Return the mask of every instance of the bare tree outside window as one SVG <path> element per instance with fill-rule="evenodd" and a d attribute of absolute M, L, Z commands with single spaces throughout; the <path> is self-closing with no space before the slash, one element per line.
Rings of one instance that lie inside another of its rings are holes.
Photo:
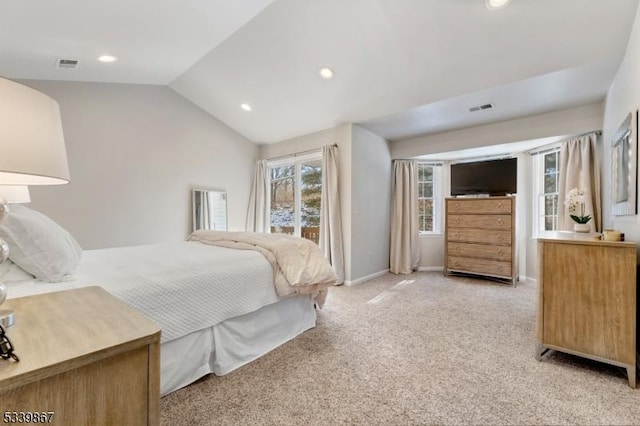
<path fill-rule="evenodd" d="M 272 232 L 281 233 L 293 234 L 293 228 L 295 224 L 295 175 L 295 166 L 285 166 L 281 167 L 269 168 L 271 192 L 270 212 L 272 228 Z"/>
<path fill-rule="evenodd" d="M 277 167 L 270 167 L 269 172 L 271 193 L 270 204 L 270 228 L 272 233 L 282 233 L 299 236 L 319 243 L 320 209 L 322 185 L 322 168 L 320 158 Z"/>

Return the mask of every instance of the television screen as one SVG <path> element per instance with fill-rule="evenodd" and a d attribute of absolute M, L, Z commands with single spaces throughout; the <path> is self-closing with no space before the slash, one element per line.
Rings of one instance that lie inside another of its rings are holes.
<path fill-rule="evenodd" d="M 485 194 L 495 196 L 516 193 L 517 189 L 517 158 L 504 159 L 474 162 L 453 164 L 451 167 L 451 196 Z"/>

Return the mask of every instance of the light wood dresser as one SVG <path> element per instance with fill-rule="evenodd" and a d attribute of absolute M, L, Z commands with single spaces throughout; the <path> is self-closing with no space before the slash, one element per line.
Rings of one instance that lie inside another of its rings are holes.
<path fill-rule="evenodd" d="M 16 324 L 5 330 L 21 362 L 0 360 L 0 421 L 35 418 L 33 413 L 48 413 L 46 422 L 42 416 L 38 422 L 65 425 L 159 425 L 159 393 L 160 327 L 153 322 L 98 286 L 8 300 L 2 306 L 15 310 Z"/>
<path fill-rule="evenodd" d="M 506 196 L 502 197 L 458 198 L 446 198 L 445 241 L 445 276 L 454 273 L 465 273 L 507 280 L 514 285 L 516 281 L 515 230 L 515 197 Z"/>
<path fill-rule="evenodd" d="M 546 351 L 553 349 L 626 368 L 630 387 L 636 387 L 636 244 L 632 242 L 612 242 L 595 240 L 593 236 L 559 232 L 538 239 L 539 285 L 536 357 L 539 361 Z"/>

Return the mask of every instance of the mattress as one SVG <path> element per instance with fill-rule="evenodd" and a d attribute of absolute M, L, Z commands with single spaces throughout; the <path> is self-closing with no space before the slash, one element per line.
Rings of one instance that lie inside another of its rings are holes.
<path fill-rule="evenodd" d="M 115 248 L 84 251 L 79 267 L 70 280 L 59 283 L 49 283 L 37 281 L 27 281 L 7 283 L 8 296 L 12 298 L 95 285 L 99 285 L 137 310 L 157 322 L 162 328 L 162 342 L 170 341 L 213 326 L 228 319 L 246 314 L 281 300 L 274 288 L 272 267 L 261 253 L 250 250 L 236 250 L 205 245 L 197 242 L 181 242 L 177 243 Z"/>

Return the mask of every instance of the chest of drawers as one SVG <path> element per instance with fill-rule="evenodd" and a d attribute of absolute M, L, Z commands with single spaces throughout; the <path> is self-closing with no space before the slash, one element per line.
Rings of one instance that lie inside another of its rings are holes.
<path fill-rule="evenodd" d="M 632 242 L 595 241 L 590 235 L 583 236 L 571 233 L 558 232 L 538 239 L 538 284 L 539 288 L 538 303 L 536 359 L 543 360 L 542 355 L 549 349 L 556 350 L 626 368 L 629 385 L 636 388 L 636 290 L 637 245 Z"/>
<path fill-rule="evenodd" d="M 503 197 L 459 198 L 446 198 L 445 250 L 445 274 L 458 273 L 471 274 L 506 280 L 515 285 L 516 277 L 515 234 L 515 198 L 508 196 Z"/>

